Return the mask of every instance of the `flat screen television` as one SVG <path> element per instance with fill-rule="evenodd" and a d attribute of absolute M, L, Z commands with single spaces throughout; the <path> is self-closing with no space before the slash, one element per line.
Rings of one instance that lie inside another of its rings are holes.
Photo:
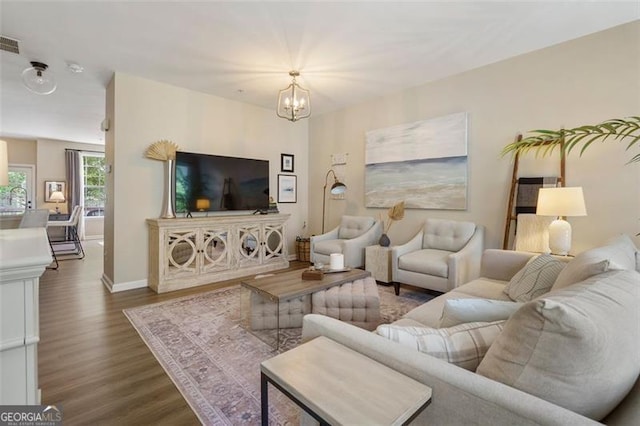
<path fill-rule="evenodd" d="M 269 205 L 269 160 L 263 160 L 203 154 L 177 151 L 176 155 L 174 197 L 177 212 L 218 211 L 259 210 L 267 210 Z"/>

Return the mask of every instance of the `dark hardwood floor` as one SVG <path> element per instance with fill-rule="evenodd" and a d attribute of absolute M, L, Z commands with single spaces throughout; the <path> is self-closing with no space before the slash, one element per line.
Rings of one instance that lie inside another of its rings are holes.
<path fill-rule="evenodd" d="M 237 284 L 239 279 L 159 295 L 147 288 L 111 294 L 101 283 L 103 250 L 95 240 L 85 243 L 86 259 L 61 261 L 59 270 L 46 270 L 40 281 L 40 312 L 39 381 L 43 404 L 62 406 L 64 425 L 124 425 L 161 424 L 180 425 L 199 424 L 198 420 L 182 396 L 122 312 L 124 309 L 148 304 Z M 290 269 L 299 269 L 308 266 L 307 262 L 292 262 Z"/>

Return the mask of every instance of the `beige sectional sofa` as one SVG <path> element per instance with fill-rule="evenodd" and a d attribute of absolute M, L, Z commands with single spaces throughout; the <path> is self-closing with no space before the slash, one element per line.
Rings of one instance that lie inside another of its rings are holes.
<path fill-rule="evenodd" d="M 628 236 L 621 236 L 611 243 L 583 253 L 568 262 L 555 283 L 560 287 L 518 307 L 507 321 L 475 373 L 378 335 L 321 315 L 306 315 L 303 322 L 303 341 L 323 335 L 370 357 L 433 388 L 433 402 L 416 419 L 413 424 L 448 425 L 530 425 L 537 424 L 556 425 L 609 424 L 640 425 L 640 308 L 640 255 Z M 440 296 L 411 311 L 392 326 L 438 328 L 446 300 L 478 298 L 510 301 L 504 287 L 536 254 L 498 250 L 486 250 L 482 257 L 481 277 Z"/>

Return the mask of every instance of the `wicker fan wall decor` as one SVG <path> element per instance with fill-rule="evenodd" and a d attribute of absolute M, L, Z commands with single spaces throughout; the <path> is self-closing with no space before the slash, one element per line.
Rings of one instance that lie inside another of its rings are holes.
<path fill-rule="evenodd" d="M 152 159 L 163 161 L 171 160 L 175 160 L 176 156 L 176 151 L 179 150 L 179 146 L 176 144 L 168 140 L 160 140 L 150 145 L 145 152 L 146 157 Z"/>

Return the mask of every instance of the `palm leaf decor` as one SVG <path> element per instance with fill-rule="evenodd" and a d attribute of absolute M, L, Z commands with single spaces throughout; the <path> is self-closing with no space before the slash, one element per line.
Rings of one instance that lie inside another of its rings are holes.
<path fill-rule="evenodd" d="M 603 142 L 608 139 L 623 141 L 627 143 L 625 150 L 630 150 L 633 146 L 640 147 L 640 117 L 632 116 L 624 119 L 611 119 L 595 125 L 586 125 L 569 129 L 553 130 L 537 130 L 529 131 L 530 135 L 503 148 L 501 156 L 521 154 L 533 151 L 544 156 L 553 152 L 556 147 L 560 147 L 562 139 L 564 139 L 564 153 L 567 155 L 576 148 L 580 146 L 580 157 L 593 142 L 599 141 Z M 636 153 L 627 163 L 640 162 L 640 153 Z"/>
<path fill-rule="evenodd" d="M 393 206 L 387 210 L 388 221 L 385 223 L 383 222 L 383 231 L 385 234 L 388 233 L 391 226 L 393 222 L 401 220 L 404 218 L 405 210 L 405 203 L 406 202 L 402 201 L 397 203 Z"/>
<path fill-rule="evenodd" d="M 176 155 L 176 151 L 180 149 L 178 145 L 171 141 L 167 140 L 160 140 L 150 145 L 145 152 L 145 156 L 148 158 L 163 161 L 171 160 L 175 160 Z"/>

